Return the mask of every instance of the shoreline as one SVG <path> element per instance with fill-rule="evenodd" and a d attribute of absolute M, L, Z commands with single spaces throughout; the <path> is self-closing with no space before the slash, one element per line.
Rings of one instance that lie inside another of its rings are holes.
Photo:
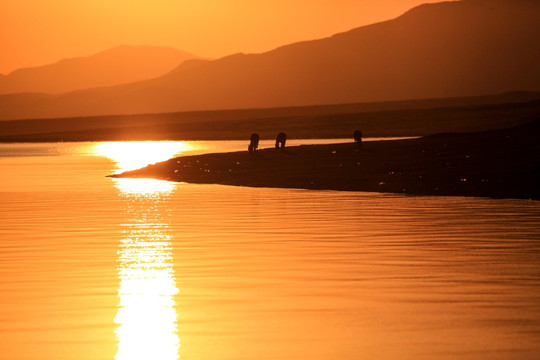
<path fill-rule="evenodd" d="M 152 178 L 178 182 L 232 185 L 238 186 L 324 190 L 359 191 L 421 195 L 458 196 L 528 199 L 540 200 L 540 143 L 537 138 L 540 133 L 540 119 L 510 129 L 471 133 L 456 133 L 438 134 L 414 139 L 364 142 L 359 151 L 353 142 L 323 145 L 302 145 L 288 148 L 284 151 L 278 151 L 272 148 L 259 150 L 252 154 L 247 151 L 178 157 L 140 169 L 113 175 L 110 177 Z"/>
<path fill-rule="evenodd" d="M 205 140 L 245 140 L 255 131 L 260 134 L 261 139 L 274 139 L 277 132 L 284 132 L 296 138 L 350 138 L 354 129 L 361 129 L 365 135 L 372 137 L 394 137 L 423 136 L 443 132 L 461 132 L 484 131 L 512 127 L 536 118 L 540 112 L 540 94 L 535 92 L 531 93 L 525 92 L 459 99 L 414 100 L 395 103 L 351 104 L 264 109 L 248 109 L 129 115 L 17 120 L 0 121 L 0 143 L 21 142 L 124 141 Z"/>

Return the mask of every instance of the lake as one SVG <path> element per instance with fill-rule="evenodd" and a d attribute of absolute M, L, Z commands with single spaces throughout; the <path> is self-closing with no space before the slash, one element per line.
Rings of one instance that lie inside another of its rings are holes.
<path fill-rule="evenodd" d="M 538 201 L 451 197 L 423 197 L 374 193 L 255 188 L 189 184 L 140 179 L 110 179 L 105 175 L 136 168 L 177 155 L 247 149 L 247 141 L 202 142 L 151 142 L 0 144 L 0 358 L 13 360 L 108 359 L 198 359 L 539 359 L 540 353 L 540 207 Z M 291 145 L 321 141 L 296 140 Z"/>

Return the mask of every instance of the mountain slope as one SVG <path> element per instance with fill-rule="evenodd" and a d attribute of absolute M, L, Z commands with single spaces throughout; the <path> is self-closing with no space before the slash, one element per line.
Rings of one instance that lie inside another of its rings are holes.
<path fill-rule="evenodd" d="M 0 97 L 0 115 L 5 119 L 164 112 L 184 110 L 201 110 L 289 106 L 481 95 L 518 90 L 540 90 L 540 20 L 540 2 L 529 0 L 466 0 L 459 2 L 446 2 L 419 6 L 393 20 L 359 28 L 329 38 L 292 44 L 261 54 L 237 54 L 209 62 L 197 62 L 191 66 L 181 67 L 159 78 L 121 86 L 81 91 L 55 96 L 43 96 L 33 99 Z M 20 106 L 12 106 L 16 100 Z"/>
<path fill-rule="evenodd" d="M 8 94 L 26 92 L 61 93 L 76 90 L 115 85 L 153 78 L 163 75 L 188 59 L 193 59 L 197 56 L 173 48 L 150 46 L 119 46 L 90 56 L 66 59 L 53 64 L 37 67 L 20 69 L 4 76 L 0 76 L 0 94 Z"/>

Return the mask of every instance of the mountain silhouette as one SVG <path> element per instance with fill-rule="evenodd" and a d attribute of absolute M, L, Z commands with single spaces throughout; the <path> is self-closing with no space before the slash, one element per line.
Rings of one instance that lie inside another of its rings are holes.
<path fill-rule="evenodd" d="M 26 92 L 62 93 L 80 89 L 84 89 L 129 83 L 141 80 L 154 78 L 168 72 L 186 60 L 196 58 L 196 56 L 173 48 L 152 46 L 128 46 L 124 45 L 109 49 L 91 56 L 65 59 L 53 64 L 37 67 L 19 69 L 6 75 L 0 76 L 0 94 L 6 94 Z"/>
<path fill-rule="evenodd" d="M 10 119 L 166 112 L 180 111 L 315 105 L 412 99 L 472 96 L 522 90 L 529 91 L 540 91 L 540 2 L 532 0 L 465 0 L 422 5 L 412 9 L 396 19 L 362 27 L 324 39 L 295 43 L 261 54 L 236 54 L 212 61 L 197 61 L 181 66 L 158 78 L 125 85 L 74 92 L 57 96 L 45 95 L 13 95 L 0 97 L 0 117 Z"/>

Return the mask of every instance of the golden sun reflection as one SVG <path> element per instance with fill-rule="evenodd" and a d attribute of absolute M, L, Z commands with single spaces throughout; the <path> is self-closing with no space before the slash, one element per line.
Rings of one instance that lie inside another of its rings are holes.
<path fill-rule="evenodd" d="M 118 172 L 122 172 L 141 168 L 149 164 L 167 160 L 174 156 L 196 148 L 192 143 L 181 141 L 131 141 L 127 142 L 106 142 L 96 143 L 91 151 L 94 155 L 106 157 L 114 161 Z M 115 187 L 125 194 L 135 194 L 146 195 L 154 193 L 157 194 L 169 193 L 174 189 L 175 183 L 160 180 L 150 179 L 139 179 L 119 178 L 113 180 Z"/>
<path fill-rule="evenodd" d="M 114 186 L 119 189 L 122 193 L 127 194 L 150 195 L 154 194 L 157 195 L 162 195 L 171 193 L 178 184 L 162 180 L 150 179 L 140 179 L 122 178 L 118 178 L 114 180 Z"/>
<path fill-rule="evenodd" d="M 174 191 L 176 183 L 152 179 L 117 178 L 112 181 L 127 205 L 127 219 L 123 225 L 125 229 L 118 253 L 119 296 L 120 300 L 115 322 L 118 326 L 116 330 L 118 345 L 116 360 L 158 359 L 163 360 L 175 360 L 179 358 L 180 341 L 178 331 L 175 297 L 178 293 L 174 272 L 172 252 L 172 237 L 170 233 L 164 203 Z M 108 142 L 95 144 L 92 151 L 95 155 L 104 156 L 113 160 L 119 172 L 136 169 L 157 162 L 166 160 L 193 148 L 188 142 L 170 141 L 145 141 L 141 142 Z"/>
<path fill-rule="evenodd" d="M 174 360 L 178 359 L 180 342 L 178 337 L 176 305 L 173 297 L 178 294 L 172 262 L 171 237 L 167 232 L 168 224 L 155 222 L 157 218 L 150 221 L 143 221 L 125 225 L 128 229 L 120 247 L 118 270 L 120 281 L 119 293 L 120 301 L 119 308 L 115 321 L 118 325 L 116 332 L 118 343 L 118 351 L 115 360 L 126 360 L 151 359 Z"/>
<path fill-rule="evenodd" d="M 126 142 L 107 142 L 97 143 L 94 147 L 93 152 L 95 155 L 108 157 L 114 161 L 119 171 L 122 172 L 137 169 L 156 162 L 167 160 L 174 156 L 192 149 L 194 147 L 187 142 L 179 141 L 130 141 Z"/>
<path fill-rule="evenodd" d="M 174 183 L 151 179 L 113 179 L 115 187 L 120 190 L 120 194 L 126 205 L 126 220 L 124 224 L 124 235 L 121 241 L 118 254 L 118 274 L 120 282 L 118 291 L 120 302 L 115 322 L 118 326 L 116 330 L 118 349 L 115 360 L 127 360 L 152 359 L 175 360 L 179 358 L 180 343 L 178 329 L 175 297 L 178 293 L 174 271 L 172 251 L 172 236 L 169 229 L 168 213 L 165 204 L 176 187 Z M 160 152 L 164 148 L 158 146 L 155 154 L 146 156 L 143 163 L 136 163 L 142 159 L 129 160 L 128 154 L 114 155 L 108 152 L 118 148 L 111 145 L 101 147 L 103 154 L 115 160 L 122 170 L 132 166 L 138 167 L 146 165 L 151 159 L 157 161 L 168 158 L 178 152 L 178 147 L 171 148 L 167 151 Z M 138 153 L 133 151 L 132 156 L 137 157 Z"/>

